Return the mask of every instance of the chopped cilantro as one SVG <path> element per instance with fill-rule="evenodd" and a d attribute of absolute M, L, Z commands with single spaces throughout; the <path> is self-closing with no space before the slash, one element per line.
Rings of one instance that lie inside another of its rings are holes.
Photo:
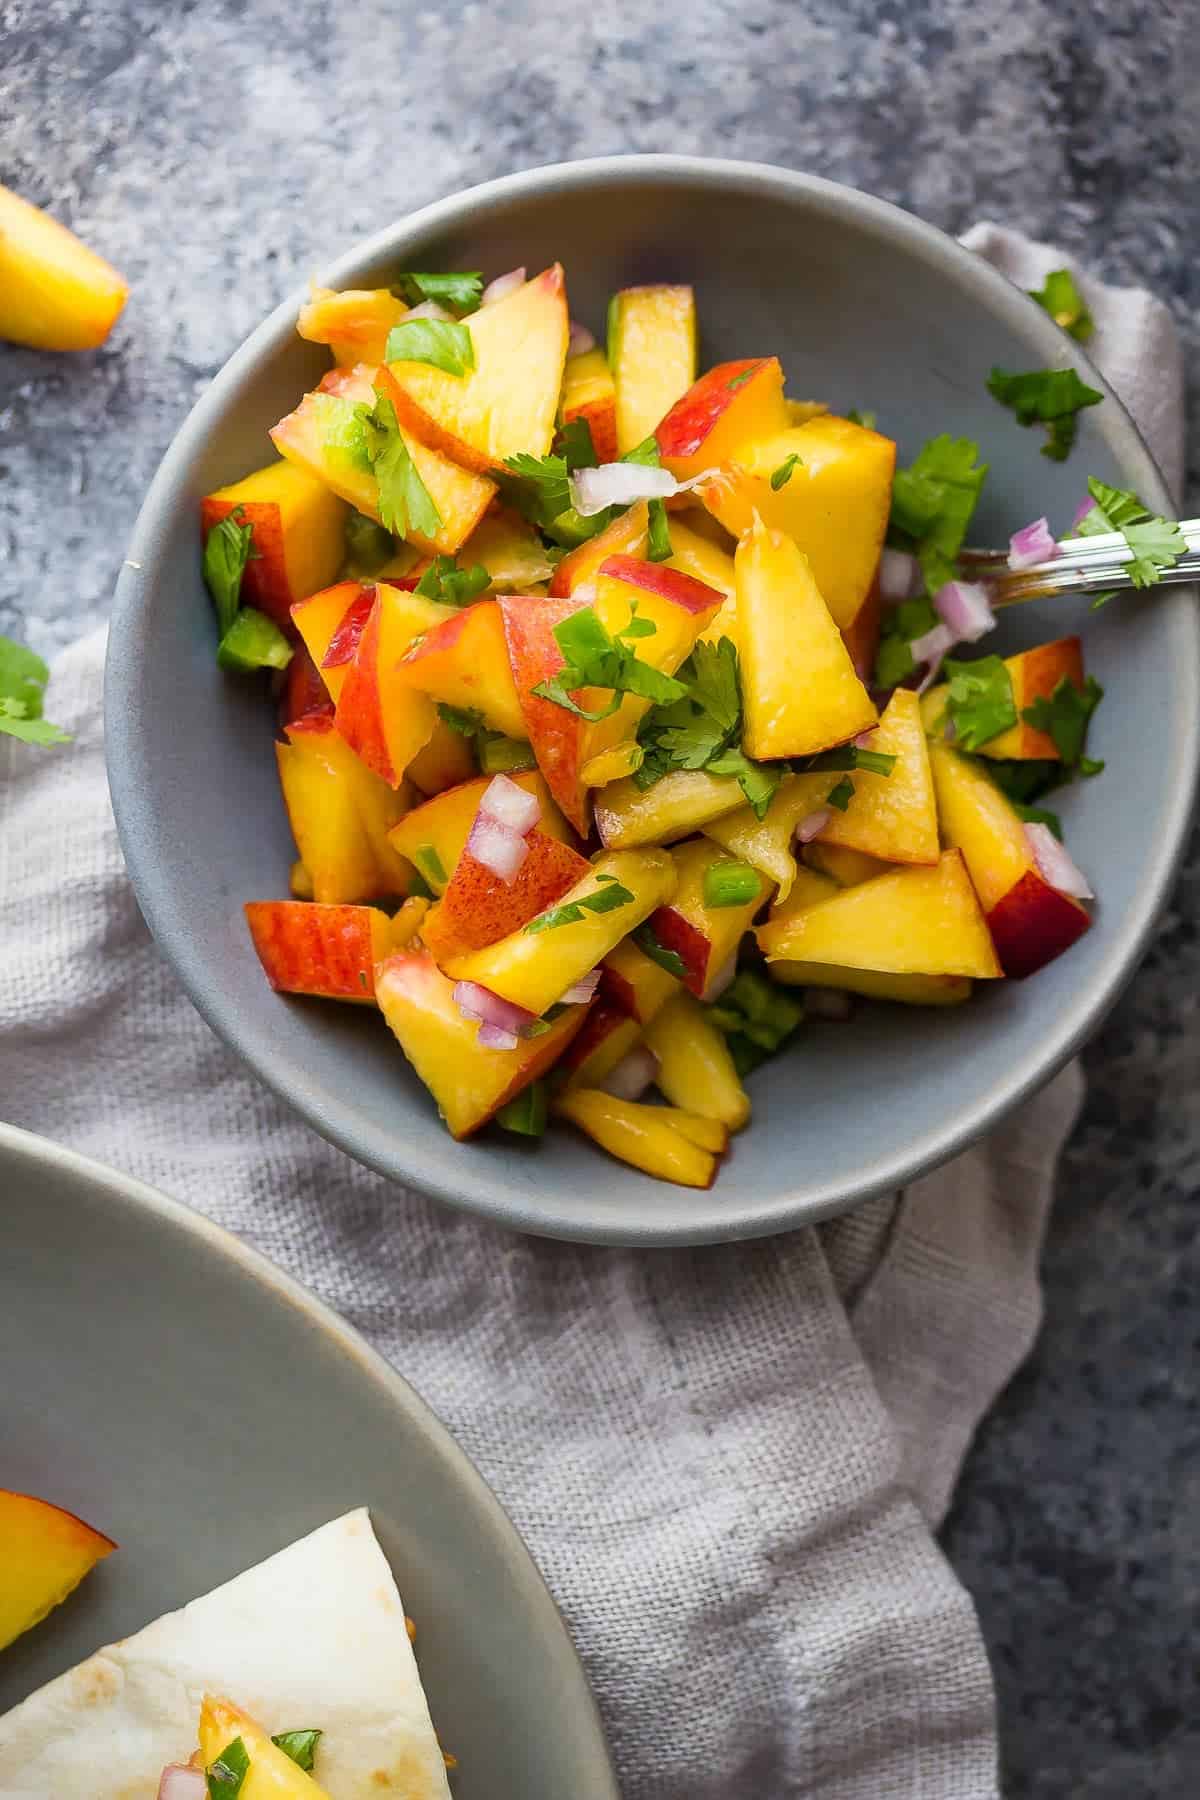
<path fill-rule="evenodd" d="M 802 466 L 803 460 L 798 453 L 791 453 L 776 468 L 771 474 L 769 484 L 772 490 L 777 491 L 781 490 L 789 480 L 794 469 L 798 464 Z"/>
<path fill-rule="evenodd" d="M 717 1002 L 705 1008 L 710 1020 L 725 1035 L 739 1075 L 745 1075 L 778 1051 L 799 1025 L 804 1017 L 803 1005 L 798 999 L 777 987 L 755 969 L 742 969 Z"/>
<path fill-rule="evenodd" d="M 653 562 L 668 560 L 672 554 L 668 518 L 664 502 L 660 499 L 651 499 L 648 503 L 648 542 L 647 559 Z M 659 468 L 661 464 L 657 439 L 651 435 L 622 456 L 619 460 L 641 466 Z"/>
<path fill-rule="evenodd" d="M 592 723 L 615 714 L 625 694 L 632 694 L 662 704 L 680 700 L 686 692 L 685 685 L 637 658 L 622 641 L 654 635 L 653 622 L 637 618 L 636 613 L 614 639 L 591 607 L 583 607 L 554 627 L 554 634 L 566 663 L 553 677 L 532 687 L 531 692 Z M 589 686 L 611 691 L 608 703 L 598 710 L 588 711 L 572 697 L 574 692 Z"/>
<path fill-rule="evenodd" d="M 372 575 L 394 555 L 396 547 L 393 538 L 378 522 L 352 509 L 346 521 L 344 535 L 348 565 L 357 574 Z"/>
<path fill-rule="evenodd" d="M 910 640 L 895 632 L 888 632 L 879 639 L 873 680 L 880 689 L 890 689 L 897 686 L 915 671 L 915 662 L 910 649 Z"/>
<path fill-rule="evenodd" d="M 784 772 L 782 768 L 752 761 L 739 747 L 731 745 L 709 760 L 706 766 L 708 772 L 716 776 L 727 775 L 737 779 L 747 802 L 760 820 L 764 817 L 770 802 L 779 786 Z"/>
<path fill-rule="evenodd" d="M 1059 841 L 1063 841 L 1063 829 L 1059 815 L 1050 809 L 1014 802 L 1014 809 L 1025 823 L 1040 823 L 1047 826 Z"/>
<path fill-rule="evenodd" d="M 272 1742 L 301 1769 L 309 1773 L 313 1772 L 316 1748 L 323 1733 L 320 1729 L 311 1728 L 285 1732 L 272 1736 Z"/>
<path fill-rule="evenodd" d="M 426 273 L 410 272 L 399 275 L 394 291 L 409 304 L 417 305 L 425 301 L 433 301 L 460 314 L 469 313 L 477 309 L 482 291 L 483 283 L 481 271 L 445 273 Z"/>
<path fill-rule="evenodd" d="M 1059 752 L 1063 765 L 1068 768 L 1081 767 L 1088 724 L 1103 695 L 1103 689 L 1093 677 L 1088 677 L 1082 690 L 1064 675 L 1049 698 L 1040 696 L 1024 709 L 1021 716 L 1027 723 L 1050 736 Z M 1100 772 L 1088 759 L 1090 766 L 1084 773 Z"/>
<path fill-rule="evenodd" d="M 586 911 L 595 914 L 602 914 L 632 902 L 634 895 L 611 874 L 601 872 L 596 875 L 597 882 L 601 884 L 595 891 L 581 896 L 576 900 L 562 903 L 540 914 L 525 925 L 524 931 L 530 935 L 582 920 Z"/>
<path fill-rule="evenodd" d="M 632 942 L 650 959 L 679 980 L 684 980 L 687 972 L 681 956 L 675 951 L 663 945 L 658 938 L 650 920 L 646 920 L 631 933 Z"/>
<path fill-rule="evenodd" d="M 877 423 L 877 415 L 874 411 L 868 410 L 860 411 L 856 409 L 852 409 L 845 415 L 849 422 L 856 424 L 866 429 L 875 431 Z"/>
<path fill-rule="evenodd" d="M 1078 765 L 1080 775 L 1085 778 L 1090 778 L 1102 773 L 1106 766 L 1105 759 L 1095 759 L 1085 756 L 1081 756 Z"/>
<path fill-rule="evenodd" d="M 803 760 L 798 766 L 801 772 L 807 773 L 825 771 L 841 772 L 858 770 L 889 777 L 897 760 L 897 754 L 877 751 L 851 744 L 847 744 L 814 755 Z"/>
<path fill-rule="evenodd" d="M 481 563 L 462 570 L 453 556 L 438 555 L 420 577 L 415 590 L 418 594 L 451 606 L 464 607 L 475 599 L 489 587 L 491 580 L 488 570 Z"/>
<path fill-rule="evenodd" d="M 1177 523 L 1152 514 L 1135 493 L 1109 486 L 1090 476 L 1087 490 L 1096 504 L 1075 529 L 1080 537 L 1116 532 L 1121 533 L 1133 555 L 1133 561 L 1126 566 L 1129 579 L 1136 588 L 1144 588 L 1157 583 L 1162 571 L 1173 566 L 1187 550 L 1187 544 Z"/>
<path fill-rule="evenodd" d="M 855 791 L 854 785 L 845 775 L 829 793 L 826 800 L 827 805 L 832 806 L 841 811 L 846 812 Z"/>
<path fill-rule="evenodd" d="M 462 377 L 475 368 L 475 353 L 469 327 L 461 323 L 427 318 L 405 320 L 392 328 L 386 342 L 385 359 L 388 363 L 406 361 L 428 364 L 456 377 Z"/>
<path fill-rule="evenodd" d="M 1071 336 L 1080 341 L 1087 341 L 1094 332 L 1094 320 L 1081 295 L 1070 272 L 1066 268 L 1048 272 L 1041 290 L 1028 290 L 1031 297 Z"/>
<path fill-rule="evenodd" d="M 943 665 L 947 680 L 947 714 L 954 727 L 955 747 L 973 752 L 1018 722 L 1010 673 L 1003 659 L 996 654 L 969 662 L 947 659 Z"/>
<path fill-rule="evenodd" d="M 401 536 L 407 536 L 411 530 L 427 538 L 435 536 L 442 524 L 442 519 L 416 468 L 398 423 L 392 401 L 387 396 L 377 396 L 373 407 L 360 403 L 354 407 L 354 417 L 361 429 L 365 457 L 377 481 L 380 518 L 385 528 Z"/>
<path fill-rule="evenodd" d="M 994 398 L 1014 411 L 1019 425 L 1028 426 L 1040 423 L 1047 427 L 1048 441 L 1042 447 L 1042 454 L 1056 461 L 1065 461 L 1075 441 L 1078 411 L 1100 403 L 1103 396 L 1083 383 L 1073 368 L 1012 373 L 993 367 L 986 386 Z"/>
<path fill-rule="evenodd" d="M 935 592 L 955 575 L 955 564 L 989 467 L 978 463 L 978 445 L 970 439 L 952 439 L 947 433 L 927 441 L 910 467 L 896 471 L 893 487 L 891 526 L 902 540 L 902 546 L 918 556 L 929 593 Z"/>
<path fill-rule="evenodd" d="M 241 585 L 247 562 L 260 556 L 253 542 L 253 526 L 245 518 L 243 507 L 238 505 L 209 531 L 204 547 L 203 573 L 216 609 L 219 633 L 222 638 L 232 625 L 239 606 Z"/>
<path fill-rule="evenodd" d="M 759 365 L 755 363 L 750 367 L 739 372 L 727 382 L 727 391 L 735 390 L 751 378 L 756 372 Z"/>
<path fill-rule="evenodd" d="M 70 741 L 70 735 L 43 718 L 43 697 L 49 674 L 48 666 L 42 658 L 10 638 L 0 636 L 0 732 L 34 745 L 53 745 Z"/>
<path fill-rule="evenodd" d="M 1013 760 L 987 759 L 987 770 L 994 782 L 1016 806 L 1031 801 L 1045 794 L 1058 784 L 1061 774 L 1061 763 L 1048 759 L 1029 759 Z"/>
<path fill-rule="evenodd" d="M 742 712 L 736 648 L 730 639 L 722 638 L 715 643 L 698 643 L 678 672 L 679 697 L 672 703 L 658 705 L 646 716 L 639 735 L 646 756 L 632 779 L 645 790 L 672 769 L 704 769 L 715 775 L 732 775 L 738 780 L 747 801 L 761 818 L 782 777 L 783 769 L 750 761 L 736 741 L 740 735 Z"/>
<path fill-rule="evenodd" d="M 577 417 L 561 425 L 557 440 L 557 452 L 564 460 L 569 471 L 598 466 L 590 423 L 586 418 Z"/>
<path fill-rule="evenodd" d="M 484 728 L 484 719 L 482 713 L 472 708 L 460 708 L 447 703 L 438 702 L 437 709 L 439 716 L 450 729 L 464 737 L 473 738 Z"/>
<path fill-rule="evenodd" d="M 206 1771 L 206 1781 L 210 1800 L 234 1800 L 240 1794 L 250 1766 L 250 1760 L 243 1739 L 239 1736 L 226 1746 L 219 1758 L 209 1765 Z"/>
<path fill-rule="evenodd" d="M 495 1121 L 500 1127 L 510 1132 L 527 1137 L 540 1138 L 545 1132 L 548 1112 L 547 1087 L 543 1080 L 534 1080 L 495 1114 Z"/>

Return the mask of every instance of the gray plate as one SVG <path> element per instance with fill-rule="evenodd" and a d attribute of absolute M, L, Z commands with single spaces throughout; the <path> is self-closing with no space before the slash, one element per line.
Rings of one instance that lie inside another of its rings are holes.
<path fill-rule="evenodd" d="M 0 1712 L 95 1649 L 231 1577 L 332 1517 L 365 1502 L 417 1629 L 421 1671 L 441 1741 L 459 1756 L 455 1800 L 617 1800 L 617 1791 L 586 1680 L 557 1611 L 517 1534 L 474 1469 L 414 1393 L 352 1330 L 262 1258 L 189 1210 L 129 1179 L 22 1132 L 0 1125 L 0 1484 L 53 1499 L 113 1535 L 121 1545 L 51 1617 L 0 1655 Z"/>
<path fill-rule="evenodd" d="M 530 1231 L 620 1244 L 702 1241 L 767 1233 L 826 1216 L 935 1165 L 977 1137 L 1046 1080 L 1093 1030 L 1135 967 L 1173 877 L 1189 817 L 1200 737 L 1200 621 L 1193 589 L 1173 588 L 1088 613 L 1086 600 L 1015 609 L 992 643 L 1005 652 L 1079 628 L 1090 667 L 1108 688 L 1091 746 L 1109 770 L 1067 794 L 1061 806 L 1072 851 L 1101 894 L 1092 931 L 1033 981 L 1000 984 L 960 1010 L 864 1009 L 852 1027 L 818 1026 L 750 1083 L 756 1117 L 708 1194 L 651 1182 L 560 1129 L 535 1153 L 498 1135 L 454 1146 L 379 1019 L 274 995 L 261 977 L 241 917 L 242 901 L 284 894 L 292 851 L 270 749 L 273 721 L 259 688 L 218 674 L 210 609 L 200 580 L 199 498 L 268 459 L 267 430 L 327 366 L 322 352 L 295 337 L 293 297 L 237 352 L 185 423 L 151 488 L 116 595 L 106 692 L 111 785 L 126 856 L 148 922 L 204 1017 L 251 1066 L 319 1130 L 368 1165 L 453 1203 Z M 566 266 L 573 315 L 601 330 L 608 293 L 633 281 L 691 280 L 697 287 L 705 360 L 778 351 L 793 394 L 873 410 L 909 458 L 927 437 L 945 430 L 978 438 L 992 467 L 973 538 L 996 543 L 1041 511 L 1065 529 L 1092 474 L 1135 488 L 1157 509 L 1169 504 L 1159 473 L 1121 405 L 1111 396 L 1086 413 L 1070 463 L 1055 465 L 984 389 L 989 369 L 1072 365 L 1103 391 L 1086 358 L 1032 301 L 939 231 L 884 203 L 812 177 L 747 165 L 663 156 L 567 164 L 514 176 L 432 206 L 363 245 L 321 276 L 331 286 L 376 284 L 404 268 Z"/>

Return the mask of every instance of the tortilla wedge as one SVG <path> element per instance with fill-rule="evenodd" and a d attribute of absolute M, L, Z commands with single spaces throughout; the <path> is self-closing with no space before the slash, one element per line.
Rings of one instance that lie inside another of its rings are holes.
<path fill-rule="evenodd" d="M 450 1789 L 406 1627 L 403 1604 L 364 1507 L 331 1522 L 231 1581 L 95 1655 L 43 1687 L 0 1720 L 0 1798 L 19 1800 L 154 1800 L 165 1764 L 187 1761 L 196 1748 L 201 1702 L 206 1692 L 227 1695 L 271 1733 L 320 1727 L 315 1778 L 334 1800 L 375 1800 L 387 1793 L 413 1800 L 450 1800 Z"/>

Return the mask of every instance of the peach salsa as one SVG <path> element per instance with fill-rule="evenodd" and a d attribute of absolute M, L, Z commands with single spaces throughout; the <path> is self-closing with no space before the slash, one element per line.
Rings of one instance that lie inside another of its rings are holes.
<path fill-rule="evenodd" d="M 489 1123 L 536 1138 L 553 1114 L 649 1175 L 703 1188 L 752 1110 L 743 1079 L 793 1037 L 805 1013 L 842 1019 L 856 996 L 923 1007 L 964 1004 L 976 983 L 1031 976 L 1088 930 L 1090 891 L 1042 800 L 1050 789 L 1100 769 L 1084 752 L 1088 720 L 1101 696 L 1072 635 L 1010 657 L 960 655 L 995 624 L 985 585 L 961 579 L 957 562 L 986 471 L 975 442 L 938 436 L 904 469 L 874 419 L 787 397 L 779 358 L 760 353 L 698 371 L 696 297 L 686 285 L 633 286 L 612 297 L 604 350 L 571 316 L 561 266 L 537 274 L 405 273 L 388 289 L 314 293 L 297 318 L 300 335 L 331 350 L 332 368 L 269 433 L 280 458 L 203 499 L 204 565 L 227 670 L 273 669 L 281 708 L 278 771 L 297 850 L 288 897 L 246 906 L 252 942 L 275 989 L 378 1008 L 457 1139 Z M 991 391 L 1066 456 L 1079 408 L 1101 400 L 1072 370 L 994 372 Z M 1149 581 L 1184 547 L 1131 496 L 1093 480 L 1075 532 L 1125 530 Z M 1058 552 L 1044 518 L 1012 539 L 1016 567 Z"/>

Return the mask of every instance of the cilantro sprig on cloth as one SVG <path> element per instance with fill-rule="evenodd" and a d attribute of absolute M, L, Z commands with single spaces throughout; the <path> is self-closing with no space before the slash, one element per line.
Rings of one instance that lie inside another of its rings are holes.
<path fill-rule="evenodd" d="M 0 636 L 0 732 L 27 743 L 46 746 L 70 742 L 70 735 L 43 717 L 43 702 L 49 671 L 44 660 L 26 647 L 9 638 Z"/>

